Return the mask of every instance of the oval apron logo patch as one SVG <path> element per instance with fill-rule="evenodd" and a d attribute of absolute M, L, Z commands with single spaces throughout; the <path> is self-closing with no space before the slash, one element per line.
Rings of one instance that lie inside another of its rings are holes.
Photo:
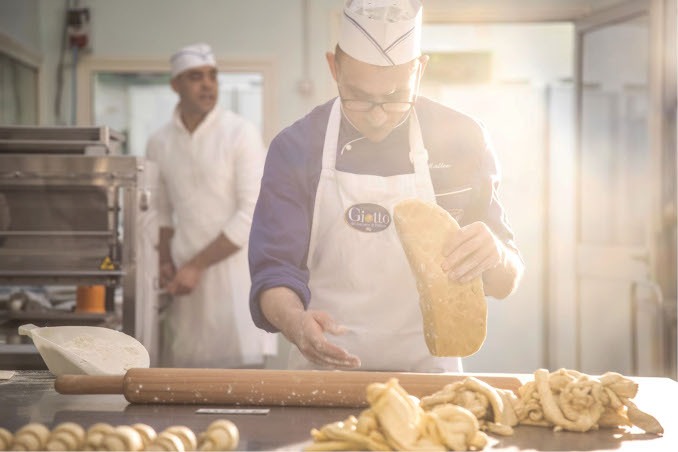
<path fill-rule="evenodd" d="M 370 203 L 352 205 L 345 211 L 345 220 L 350 227 L 362 232 L 380 232 L 387 228 L 391 223 L 391 216 L 385 208 L 379 205 Z"/>

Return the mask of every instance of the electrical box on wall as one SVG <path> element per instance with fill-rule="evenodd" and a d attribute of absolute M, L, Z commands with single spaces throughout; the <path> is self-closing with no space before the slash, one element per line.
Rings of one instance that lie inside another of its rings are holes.
<path fill-rule="evenodd" d="M 76 47 L 81 51 L 90 49 L 91 17 L 89 8 L 83 8 L 78 7 L 74 8 L 69 8 L 67 12 L 67 28 L 68 44 L 70 48 Z"/>

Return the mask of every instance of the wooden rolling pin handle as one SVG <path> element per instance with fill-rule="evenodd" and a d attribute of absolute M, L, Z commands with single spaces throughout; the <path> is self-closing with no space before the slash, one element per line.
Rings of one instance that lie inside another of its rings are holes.
<path fill-rule="evenodd" d="M 79 375 L 64 375 L 56 378 L 55 385 L 55 390 L 61 394 L 123 394 L 123 382 L 124 376 L 101 376 Z"/>

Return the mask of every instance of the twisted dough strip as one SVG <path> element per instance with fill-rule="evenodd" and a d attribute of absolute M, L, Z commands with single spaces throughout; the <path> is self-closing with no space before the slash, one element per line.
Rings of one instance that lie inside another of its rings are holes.
<path fill-rule="evenodd" d="M 443 404 L 433 408 L 426 416 L 435 427 L 436 433 L 429 427 L 430 436 L 433 436 L 435 442 L 445 445 L 450 450 L 456 451 L 475 450 L 479 450 L 484 448 L 487 443 L 487 437 L 480 432 L 478 422 L 475 416 L 465 408 L 451 404 Z"/>
<path fill-rule="evenodd" d="M 472 412 L 480 423 L 480 429 L 503 435 L 513 435 L 512 427 L 518 424 L 518 417 L 513 406 L 518 404 L 517 397 L 510 391 L 499 390 L 473 377 L 469 377 L 462 381 L 448 384 L 441 390 L 430 396 L 423 397 L 420 404 L 425 410 L 431 410 L 442 404 L 452 404 L 460 406 Z"/>

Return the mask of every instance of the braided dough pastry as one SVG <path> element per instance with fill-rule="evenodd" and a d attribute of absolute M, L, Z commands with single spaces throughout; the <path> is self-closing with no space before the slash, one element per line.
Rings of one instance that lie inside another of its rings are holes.
<path fill-rule="evenodd" d="M 152 426 L 140 423 L 130 426 L 122 425 L 115 428 L 106 423 L 94 423 L 86 432 L 79 424 L 67 422 L 56 426 L 52 432 L 44 425 L 35 423 L 25 425 L 13 435 L 10 431 L 0 427 L 0 451 L 11 450 L 23 451 L 44 450 L 55 451 L 78 450 L 141 451 L 166 451 L 185 452 L 197 450 L 198 444 L 195 433 L 187 426 L 171 426 L 158 435 Z M 211 423 L 207 431 L 201 434 L 201 450 L 232 450 L 237 446 L 239 439 L 238 428 L 229 420 L 218 420 Z"/>
<path fill-rule="evenodd" d="M 56 426 L 51 433 L 46 445 L 46 450 L 51 451 L 71 451 L 80 450 L 84 444 L 85 440 L 85 431 L 80 425 L 70 422 L 66 422 Z"/>
<path fill-rule="evenodd" d="M 144 444 L 141 436 L 133 427 L 122 425 L 117 427 L 111 432 L 105 435 L 101 443 L 99 450 L 112 451 L 129 451 L 134 452 L 143 450 Z"/>
<path fill-rule="evenodd" d="M 202 433 L 199 438 L 198 451 L 227 451 L 235 449 L 237 447 L 239 440 L 239 432 L 236 426 L 229 420 L 222 419 L 212 422 L 209 426 L 206 432 Z"/>
<path fill-rule="evenodd" d="M 156 439 L 157 435 L 156 431 L 150 426 L 146 424 L 141 423 L 137 423 L 130 426 L 139 433 L 140 437 L 141 437 L 144 449 L 152 442 Z"/>
<path fill-rule="evenodd" d="M 451 235 L 460 229 L 456 221 L 443 209 L 437 205 L 416 200 L 406 200 L 395 206 L 394 213 L 395 227 L 416 280 L 423 320 L 425 340 L 431 354 L 435 356 L 465 357 L 473 354 L 479 350 L 486 338 L 487 306 L 483 290 L 482 279 L 478 277 L 466 284 L 460 284 L 455 281 L 451 281 L 441 267 L 443 260 L 442 252 Z"/>
<path fill-rule="evenodd" d="M 189 428 L 185 426 L 173 426 L 165 429 L 163 433 L 168 433 L 174 435 L 178 437 L 182 443 L 185 451 L 195 451 L 197 448 L 197 440 L 195 435 L 193 431 Z"/>
<path fill-rule="evenodd" d="M 44 450 L 48 438 L 50 434 L 49 429 L 44 425 L 37 423 L 30 423 L 18 430 L 15 434 L 10 450 L 17 451 L 35 451 Z"/>
<path fill-rule="evenodd" d="M 0 451 L 4 451 L 8 450 L 12 442 L 13 436 L 13 434 L 9 431 L 5 429 L 0 427 Z"/>
<path fill-rule="evenodd" d="M 162 451 L 181 452 L 185 452 L 184 445 L 178 435 L 165 431 L 164 431 L 154 439 L 145 449 L 147 451 Z M 193 450 L 192 448 L 187 450 Z"/>
<path fill-rule="evenodd" d="M 87 431 L 85 442 L 85 450 L 98 450 L 101 446 L 103 440 L 106 435 L 113 432 L 114 428 L 110 424 L 104 423 L 94 423 Z"/>

